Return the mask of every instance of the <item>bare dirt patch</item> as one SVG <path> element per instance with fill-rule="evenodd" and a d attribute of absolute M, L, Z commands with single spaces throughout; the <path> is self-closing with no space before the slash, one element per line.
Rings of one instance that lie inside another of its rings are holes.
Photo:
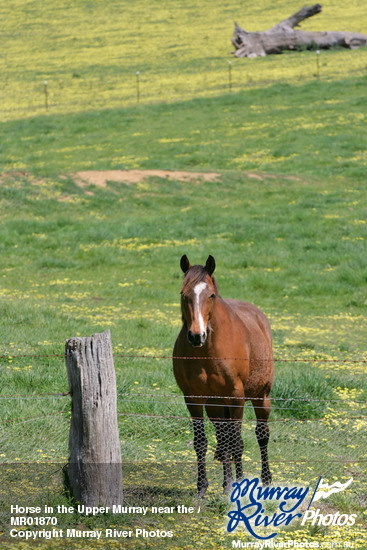
<path fill-rule="evenodd" d="M 88 185 L 93 185 L 99 187 L 106 187 L 108 181 L 129 184 L 137 183 L 152 177 L 157 177 L 172 180 L 189 181 L 205 181 L 207 182 L 219 180 L 221 174 L 215 173 L 206 173 L 182 171 L 154 170 L 111 170 L 109 171 L 86 171 L 78 172 L 73 175 L 75 183 L 81 187 Z"/>

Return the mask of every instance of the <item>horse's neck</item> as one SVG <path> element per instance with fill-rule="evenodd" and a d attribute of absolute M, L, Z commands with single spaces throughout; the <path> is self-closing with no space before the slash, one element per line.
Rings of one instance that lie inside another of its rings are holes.
<path fill-rule="evenodd" d="M 214 306 L 212 312 L 210 320 L 211 329 L 210 334 L 210 345 L 214 348 L 223 337 L 223 333 L 228 327 L 230 323 L 230 315 L 227 305 L 222 298 L 218 297 Z"/>

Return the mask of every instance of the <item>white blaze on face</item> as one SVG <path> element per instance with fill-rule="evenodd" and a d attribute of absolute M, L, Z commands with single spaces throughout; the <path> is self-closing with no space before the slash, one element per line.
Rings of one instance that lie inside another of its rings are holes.
<path fill-rule="evenodd" d="M 202 314 L 200 308 L 200 295 L 203 290 L 208 286 L 205 282 L 201 282 L 194 287 L 194 292 L 196 296 L 196 302 L 198 313 L 199 323 L 201 335 L 205 332 L 204 322 Z"/>

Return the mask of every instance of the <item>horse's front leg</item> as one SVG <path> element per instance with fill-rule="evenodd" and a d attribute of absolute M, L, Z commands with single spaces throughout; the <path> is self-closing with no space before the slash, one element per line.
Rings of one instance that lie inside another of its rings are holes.
<path fill-rule="evenodd" d="M 217 443 L 215 455 L 215 459 L 223 463 L 223 489 L 226 494 L 232 489 L 233 480 L 231 462 L 231 422 L 229 408 L 222 405 L 218 405 L 215 403 L 206 403 L 206 410 L 209 417 L 215 428 Z"/>
<path fill-rule="evenodd" d="M 215 427 L 217 443 L 215 458 L 221 462 L 223 466 L 223 487 L 224 493 L 228 493 L 232 489 L 233 480 L 231 463 L 230 444 L 230 420 L 226 418 L 224 419 L 211 419 Z"/>
<path fill-rule="evenodd" d="M 198 473 L 197 482 L 198 497 L 202 497 L 205 495 L 208 485 L 206 470 L 206 465 L 207 439 L 205 434 L 203 412 L 203 406 L 198 404 L 188 403 L 186 402 L 187 406 L 192 418 L 194 437 L 194 447 L 197 457 L 197 469 Z"/>
<path fill-rule="evenodd" d="M 231 421 L 232 433 L 232 458 L 235 464 L 236 480 L 243 480 L 243 471 L 242 458 L 244 447 L 244 445 L 241 433 L 242 425 L 243 409 L 243 405 L 234 416 Z"/>
<path fill-rule="evenodd" d="M 243 393 L 238 391 L 236 397 L 230 400 L 229 412 L 230 420 L 228 427 L 229 447 L 230 453 L 232 460 L 235 464 L 236 480 L 243 480 L 243 473 L 242 458 L 244 447 L 243 441 L 241 433 L 243 414 L 245 399 Z"/>
<path fill-rule="evenodd" d="M 253 404 L 257 420 L 255 432 L 260 449 L 262 466 L 261 477 L 263 485 L 270 485 L 272 481 L 272 477 L 269 466 L 268 459 L 269 426 L 267 421 L 270 414 L 271 407 L 269 395 L 253 401 Z"/>

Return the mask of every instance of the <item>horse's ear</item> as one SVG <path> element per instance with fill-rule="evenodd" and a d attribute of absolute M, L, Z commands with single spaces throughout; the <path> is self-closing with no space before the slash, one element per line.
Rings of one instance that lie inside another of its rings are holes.
<path fill-rule="evenodd" d="M 185 255 L 184 254 L 181 258 L 180 262 L 180 266 L 184 274 L 188 273 L 187 272 L 191 267 L 191 265 L 187 256 Z"/>
<path fill-rule="evenodd" d="M 216 266 L 214 257 L 210 255 L 209 255 L 207 260 L 206 263 L 205 268 L 209 275 L 212 276 Z"/>

